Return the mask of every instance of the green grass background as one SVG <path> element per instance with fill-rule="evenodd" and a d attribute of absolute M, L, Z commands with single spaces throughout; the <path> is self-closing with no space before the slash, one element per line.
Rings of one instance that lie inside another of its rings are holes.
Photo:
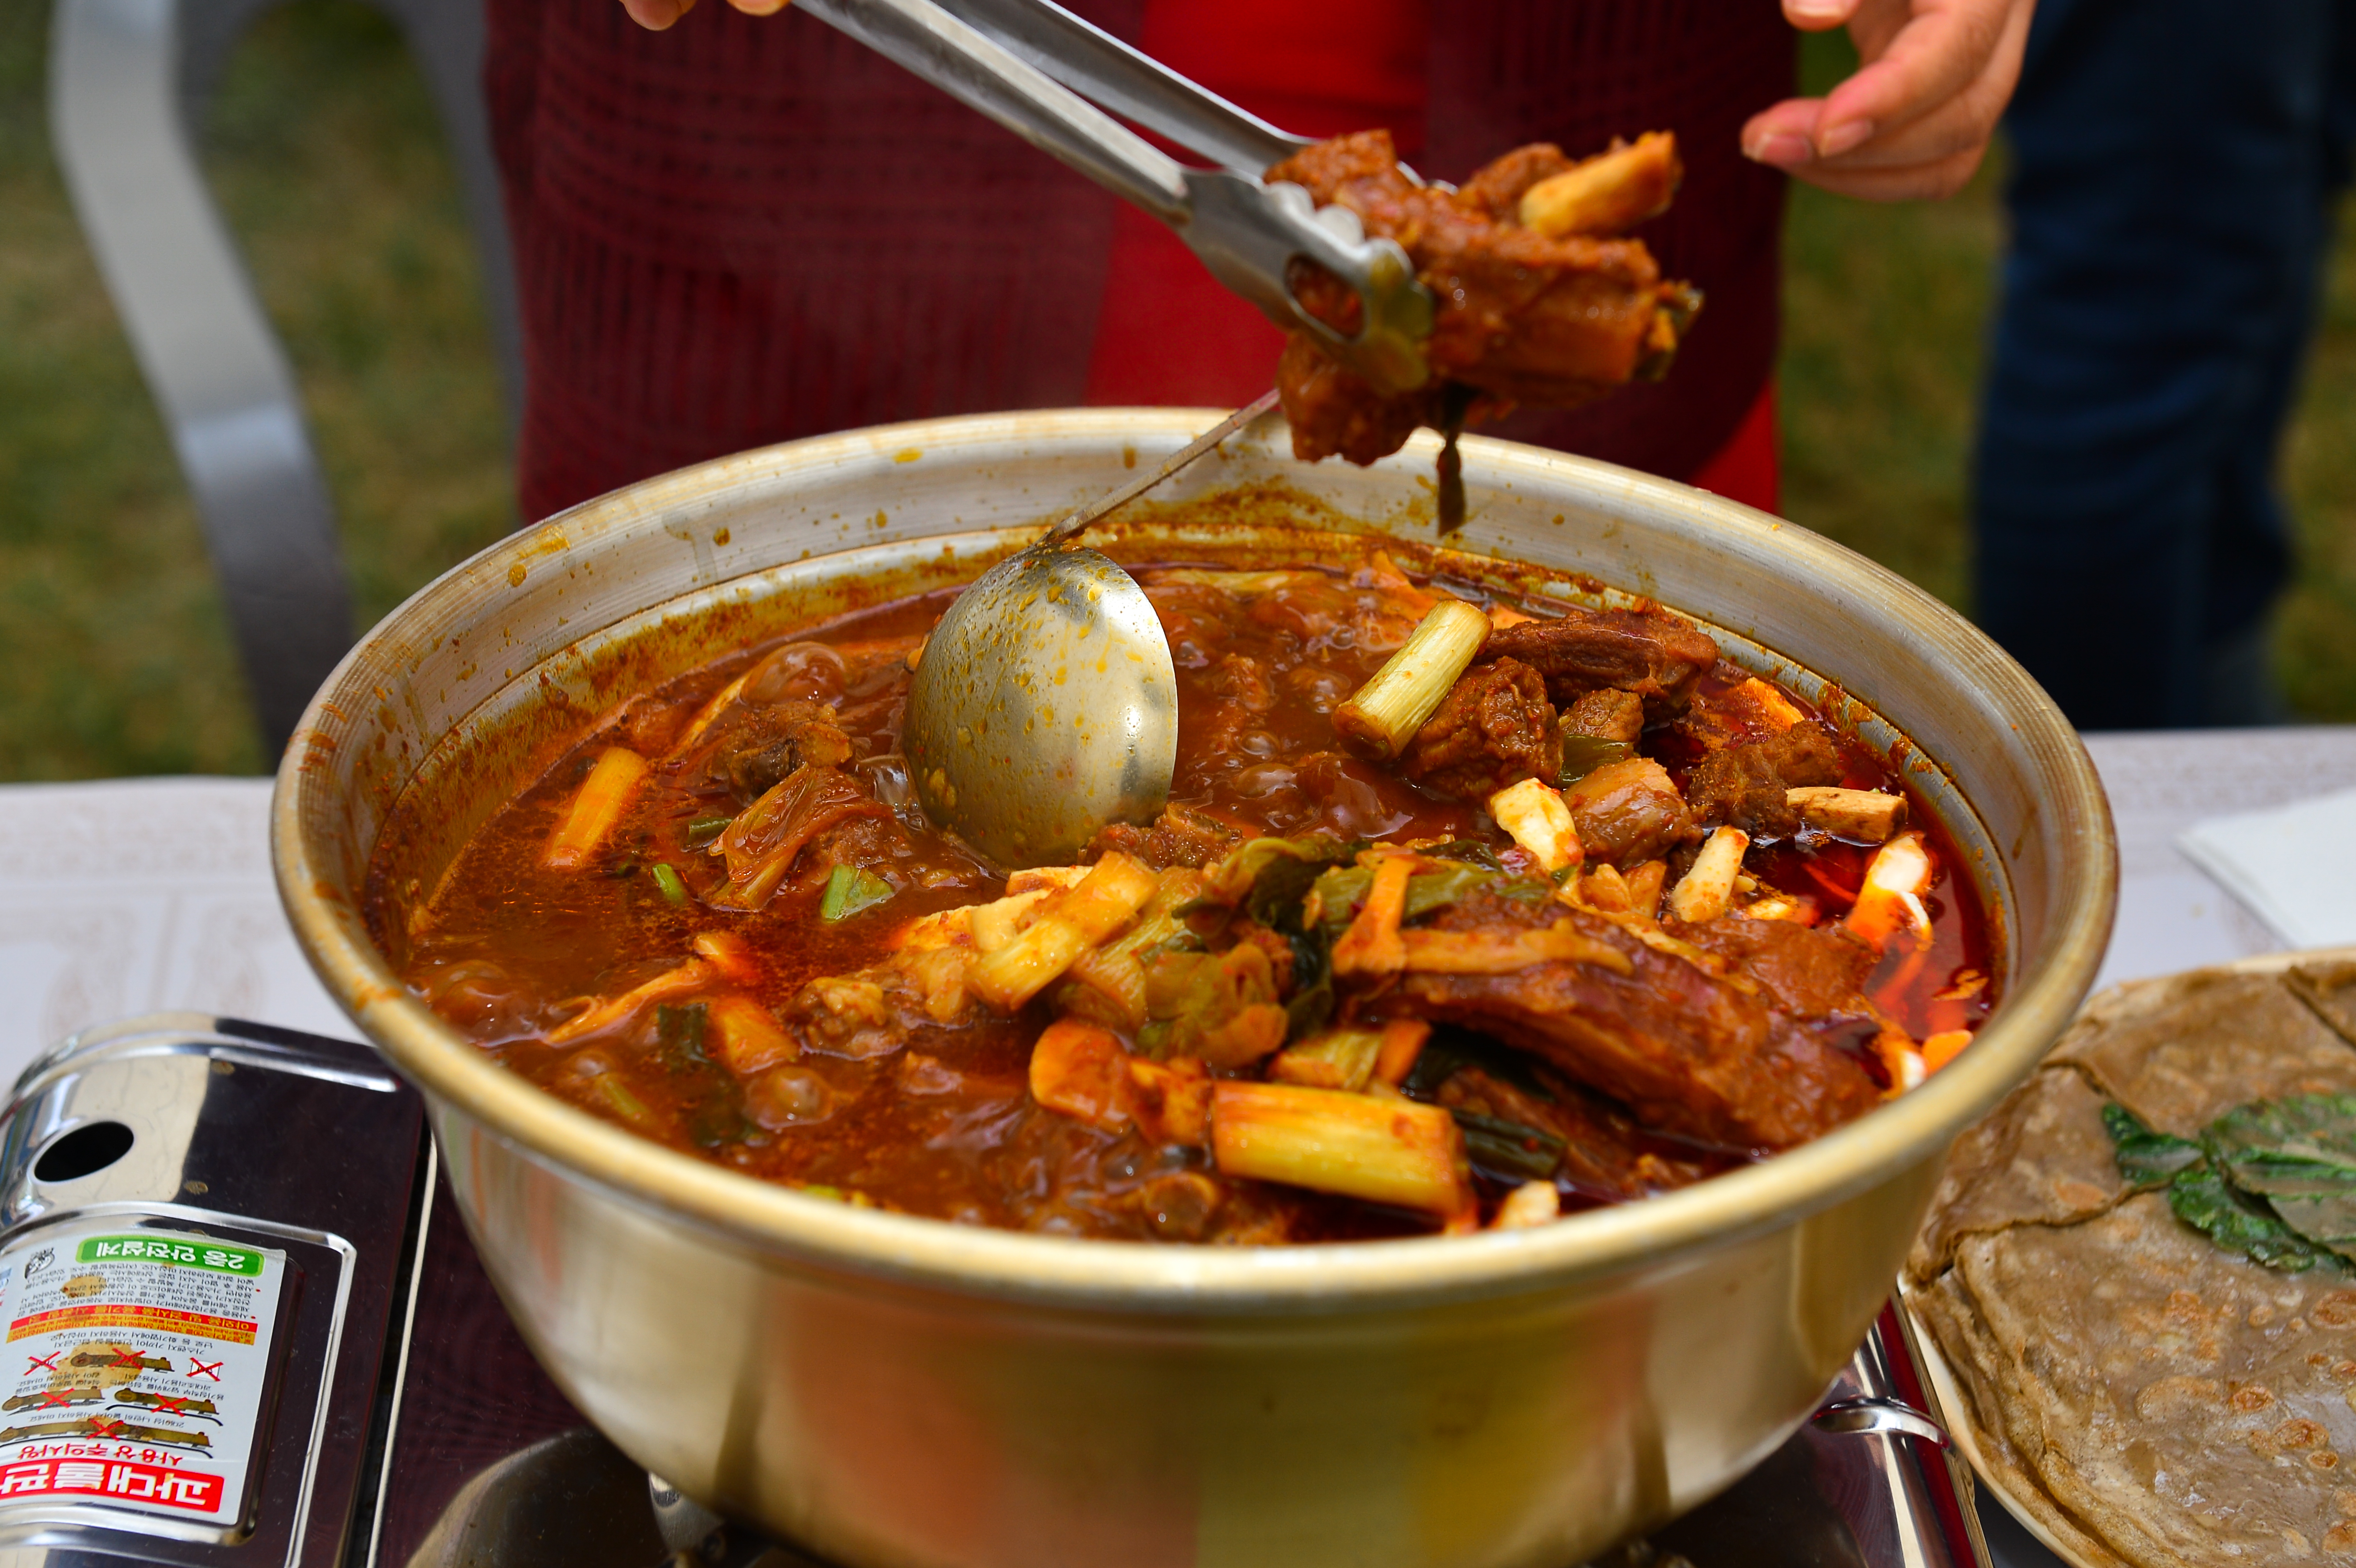
<path fill-rule="evenodd" d="M 234 58 L 204 129 L 206 164 L 295 364 L 334 494 L 363 625 L 513 524 L 506 429 L 467 233 L 428 98 L 390 27 L 351 0 L 301 0 L 263 18 Z M 254 773 L 265 767 L 194 516 L 163 431 L 74 220 L 49 151 L 42 97 L 48 5 L 0 4 L 0 781 L 193 772 Z M 2001 226 L 1991 168 L 1957 198 L 1938 205 L 1870 208 L 1795 187 L 1789 231 L 1782 405 L 1787 515 L 1886 563 L 1968 612 L 1964 475 Z M 2304 559 L 2276 632 L 2276 664 L 2293 707 L 2309 719 L 2356 721 L 2356 253 L 2337 253 L 2321 335 L 2285 462 Z M 1806 74 L 1820 85 L 1847 69 L 1845 42 L 1811 40 Z"/>

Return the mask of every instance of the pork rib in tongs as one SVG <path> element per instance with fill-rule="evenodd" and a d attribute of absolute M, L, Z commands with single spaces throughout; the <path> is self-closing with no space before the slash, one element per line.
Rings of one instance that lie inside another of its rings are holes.
<path fill-rule="evenodd" d="M 1290 330 L 1309 334 L 1328 354 L 1387 395 L 1414 391 L 1431 377 L 1425 349 L 1434 321 L 1434 301 L 1397 240 L 1366 238 L 1358 215 L 1341 206 L 1318 207 L 1299 184 L 1261 182 L 1264 171 L 1312 144 L 1266 123 L 1046 0 L 800 0 L 798 7 L 862 42 L 1168 224 L 1225 285 Z M 1312 261 L 1359 296 L 1358 331 L 1347 336 L 1301 306 L 1288 277 L 1296 257 Z M 1118 113 L 1217 165 L 1201 170 L 1182 165 L 1112 118 Z"/>

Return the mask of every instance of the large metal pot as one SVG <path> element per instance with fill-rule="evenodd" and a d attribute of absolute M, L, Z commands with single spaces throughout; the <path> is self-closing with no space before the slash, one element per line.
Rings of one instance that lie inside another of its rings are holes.
<path fill-rule="evenodd" d="M 1734 503 L 1611 466 L 1489 440 L 1464 443 L 1472 569 L 1651 594 L 1710 624 L 1732 654 L 1812 689 L 1834 677 L 1862 735 L 1898 751 L 1969 859 L 2001 933 L 2005 999 L 1972 1049 L 1922 1088 L 1803 1149 L 1672 1195 L 1519 1233 L 1295 1249 L 1197 1249 L 1045 1239 L 862 1211 L 756 1182 L 596 1121 L 497 1067 L 406 992 L 362 921 L 363 880 L 382 834 L 395 909 L 432 883 L 464 835 L 623 691 L 816 610 L 969 576 L 1032 523 L 1176 448 L 1209 416 L 1173 411 L 1089 411 L 944 420 L 797 443 L 686 469 L 591 502 L 484 552 L 411 599 L 349 656 L 307 713 L 279 778 L 273 828 L 281 893 L 313 964 L 362 1029 L 427 1095 L 460 1207 L 501 1296 L 554 1381 L 632 1456 L 695 1495 L 849 1564 L 1564 1565 L 1708 1498 L 1782 1442 L 1813 1405 L 1885 1297 L 1950 1139 L 2029 1070 L 2089 987 L 2112 921 L 2115 863 L 2106 808 L 2090 763 L 2056 708 L 1997 648 L 1927 595 L 1836 545 Z M 1212 525 L 1255 529 L 1272 518 L 1430 540 L 1430 439 L 1371 470 L 1292 464 L 1279 434 L 1195 469 L 1119 548 L 1165 558 L 1215 549 Z"/>

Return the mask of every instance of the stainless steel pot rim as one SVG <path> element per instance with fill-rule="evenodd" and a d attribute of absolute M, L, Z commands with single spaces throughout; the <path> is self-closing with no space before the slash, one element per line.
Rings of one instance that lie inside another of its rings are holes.
<path fill-rule="evenodd" d="M 1592 486 L 1702 513 L 1734 543 L 1802 555 L 1817 573 L 1899 601 L 1942 656 L 1970 666 L 2037 754 L 2046 792 L 2045 832 L 2080 839 L 2086 873 L 2067 891 L 2041 955 L 2011 976 L 2007 997 L 1970 1050 L 1927 1083 L 1851 1125 L 1802 1147 L 1683 1190 L 1514 1233 L 1238 1250 L 1084 1241 L 977 1228 L 847 1206 L 746 1177 L 644 1139 L 540 1091 L 487 1059 L 407 991 L 359 930 L 357 891 L 309 854 L 302 825 L 330 786 L 327 772 L 305 766 L 314 735 L 333 742 L 367 705 L 365 688 L 348 693 L 363 649 L 347 656 L 306 712 L 280 771 L 273 808 L 273 858 L 283 900 L 308 956 L 331 991 L 407 1077 L 490 1135 L 625 1198 L 805 1266 L 884 1275 L 948 1290 L 1071 1305 L 1114 1304 L 1178 1312 L 1368 1309 L 1410 1301 L 1558 1288 L 1639 1264 L 1668 1265 L 1687 1250 L 1782 1225 L 1860 1191 L 1946 1141 L 2002 1095 L 2066 1024 L 2099 964 L 2113 912 L 2115 860 L 2101 785 L 2068 723 L 2035 683 L 1982 634 L 1917 588 L 1842 547 L 1754 509 L 1615 465 L 1485 438 L 1464 440 L 1467 484 L 1496 487 L 1577 472 Z M 808 439 L 701 464 L 596 498 L 499 543 L 412 596 L 364 640 L 399 639 L 441 590 L 475 570 L 528 558 L 561 529 L 577 541 L 751 483 L 871 461 L 880 453 L 1108 439 L 1174 451 L 1215 412 L 1162 409 L 1063 411 L 926 421 Z M 1409 445 L 1403 462 L 1428 465 L 1437 444 L 1427 433 Z"/>

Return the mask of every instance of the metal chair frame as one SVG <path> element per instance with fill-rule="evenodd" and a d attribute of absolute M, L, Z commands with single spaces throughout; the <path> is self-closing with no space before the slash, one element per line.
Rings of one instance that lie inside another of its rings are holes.
<path fill-rule="evenodd" d="M 220 584 L 263 738 L 274 752 L 288 741 L 305 705 L 353 641 L 351 598 L 337 536 L 334 508 L 305 418 L 300 388 L 196 158 L 196 132 L 230 49 L 258 15 L 280 0 L 54 0 L 49 79 L 51 133 L 75 208 L 190 486 Z M 481 81 L 485 48 L 483 0 L 369 0 L 399 25 L 434 96 L 483 261 L 486 300 L 512 419 L 521 401 L 522 367 L 512 263 Z"/>

